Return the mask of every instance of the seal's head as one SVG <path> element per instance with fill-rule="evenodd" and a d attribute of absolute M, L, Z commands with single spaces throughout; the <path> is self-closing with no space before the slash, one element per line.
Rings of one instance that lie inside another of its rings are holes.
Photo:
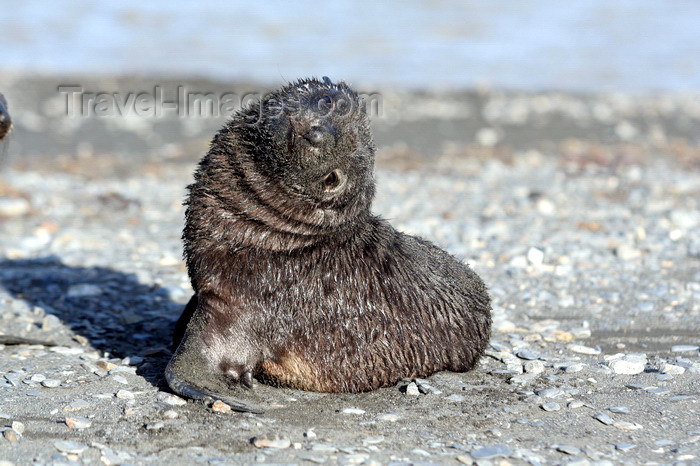
<path fill-rule="evenodd" d="M 9 133 L 12 125 L 9 113 L 7 109 L 7 102 L 2 94 L 0 92 L 0 141 Z"/>
<path fill-rule="evenodd" d="M 373 167 L 374 159 L 374 148 L 364 105 L 358 95 L 343 82 L 334 83 L 325 76 L 323 80 L 311 79 L 297 81 L 265 96 L 257 105 L 253 105 L 237 114 L 228 126 L 244 149 L 231 154 L 239 160 L 248 158 L 248 167 L 258 175 L 257 179 L 246 172 L 246 177 L 257 186 L 262 184 L 273 188 L 274 196 L 269 196 L 273 206 L 286 210 L 293 207 L 294 212 L 289 217 L 303 218 L 303 222 L 320 227 L 339 226 L 368 208 L 374 193 Z"/>

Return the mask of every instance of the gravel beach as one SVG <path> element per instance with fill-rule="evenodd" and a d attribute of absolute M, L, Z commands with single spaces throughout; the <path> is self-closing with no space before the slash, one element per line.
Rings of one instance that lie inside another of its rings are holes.
<path fill-rule="evenodd" d="M 489 286 L 494 308 L 494 330 L 489 350 L 475 371 L 462 374 L 444 372 L 366 394 L 321 394 L 256 385 L 255 390 L 274 406 L 262 415 L 231 413 L 226 405 L 186 401 L 170 393 L 163 379 L 173 325 L 192 292 L 181 257 L 182 201 L 195 164 L 224 118 L 66 118 L 56 88 L 65 78 L 2 76 L 0 88 L 9 101 L 15 127 L 9 141 L 0 144 L 0 335 L 33 339 L 22 344 L 0 344 L 0 465 L 21 464 L 560 464 L 699 464 L 700 454 L 700 100 L 697 95 L 582 95 L 557 92 L 525 93 L 482 89 L 466 92 L 383 92 L 383 113 L 372 121 L 378 146 L 376 211 L 400 230 L 429 239 L 471 265 Z M 82 79 L 86 88 L 147 88 L 157 81 L 139 78 Z M 243 89 L 248 85 L 192 81 L 200 90 Z"/>

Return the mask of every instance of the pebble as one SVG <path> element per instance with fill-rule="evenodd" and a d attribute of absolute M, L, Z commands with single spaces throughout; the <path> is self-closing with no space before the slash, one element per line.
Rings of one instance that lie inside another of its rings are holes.
<path fill-rule="evenodd" d="M 427 380 L 423 379 L 415 379 L 415 382 L 420 393 L 427 394 L 441 395 L 443 392 L 430 384 Z"/>
<path fill-rule="evenodd" d="M 627 261 L 629 260 L 633 260 L 641 256 L 641 251 L 633 246 L 625 243 L 618 246 L 615 250 L 616 255 L 620 258 Z"/>
<path fill-rule="evenodd" d="M 116 368 L 118 366 L 117 365 L 111 362 L 107 361 L 97 361 L 96 366 L 105 371 L 110 371 Z"/>
<path fill-rule="evenodd" d="M 646 354 L 627 354 L 619 353 L 612 355 L 606 355 L 604 358 L 608 365 L 616 374 L 635 375 L 643 372 L 647 362 L 647 358 Z"/>
<path fill-rule="evenodd" d="M 496 445 L 494 446 L 487 446 L 473 450 L 470 453 L 473 458 L 477 459 L 487 459 L 499 457 L 507 457 L 512 455 L 512 449 L 506 445 Z"/>
<path fill-rule="evenodd" d="M 544 261 L 544 253 L 541 249 L 534 247 L 530 247 L 527 253 L 527 258 L 530 263 L 535 266 L 541 266 Z"/>
<path fill-rule="evenodd" d="M 291 447 L 291 442 L 289 438 L 276 436 L 272 438 L 264 437 L 256 437 L 252 439 L 253 445 L 257 448 L 264 448 L 285 449 Z"/>
<path fill-rule="evenodd" d="M 572 409 L 576 409 L 580 408 L 584 406 L 584 404 L 582 401 L 578 400 L 574 400 L 574 401 L 569 402 L 568 407 Z"/>
<path fill-rule="evenodd" d="M 632 444 L 622 443 L 624 444 L 615 444 L 615 448 L 619 451 L 626 452 L 636 448 L 636 445 Z"/>
<path fill-rule="evenodd" d="M 538 379 L 538 374 L 534 373 L 528 373 L 524 374 L 517 375 L 508 379 L 509 383 L 517 385 L 527 385 Z M 529 362 L 534 362 L 533 360 Z"/>
<path fill-rule="evenodd" d="M 611 412 L 619 414 L 629 414 L 630 411 L 628 407 L 624 406 L 615 406 L 617 407 L 612 407 L 608 408 Z"/>
<path fill-rule="evenodd" d="M 568 346 L 569 350 L 576 353 L 590 355 L 597 355 L 601 353 L 600 349 L 577 344 L 572 344 Z"/>
<path fill-rule="evenodd" d="M 384 442 L 385 441 L 385 437 L 381 435 L 377 435 L 379 436 L 374 436 L 366 437 L 362 440 L 363 446 L 376 445 Z"/>
<path fill-rule="evenodd" d="M 87 418 L 83 417 L 65 417 L 65 424 L 71 429 L 85 429 L 91 427 L 92 421 Z"/>
<path fill-rule="evenodd" d="M 635 390 L 643 390 L 648 391 L 648 390 L 656 388 L 657 387 L 649 385 L 643 384 L 638 384 L 634 383 L 636 384 L 626 384 L 625 386 L 630 389 Z"/>
<path fill-rule="evenodd" d="M 148 430 L 159 430 L 163 428 L 164 428 L 165 425 L 164 422 L 160 421 L 155 421 L 157 422 L 149 423 L 146 426 L 147 431 Z"/>
<path fill-rule="evenodd" d="M 620 374 L 633 375 L 638 374 L 644 371 L 645 364 L 639 362 L 622 360 L 615 360 L 609 364 L 611 368 L 616 374 Z"/>
<path fill-rule="evenodd" d="M 675 442 L 672 441 L 667 439 L 659 439 L 661 440 L 657 440 L 653 443 L 657 446 L 661 446 L 661 447 L 673 445 Z"/>
<path fill-rule="evenodd" d="M 680 375 L 684 373 L 686 369 L 684 367 L 672 364 L 666 363 L 661 364 L 660 372 L 663 374 L 676 375 Z"/>
<path fill-rule="evenodd" d="M 313 443 L 311 446 L 311 451 L 326 453 L 334 453 L 338 451 L 338 448 L 334 445 L 327 443 Z"/>
<path fill-rule="evenodd" d="M 46 379 L 41 382 L 42 386 L 49 388 L 55 388 L 60 386 L 61 385 L 61 381 L 56 379 Z"/>
<path fill-rule="evenodd" d="M 66 406 L 64 407 L 64 411 L 73 412 L 88 408 L 91 406 L 87 401 L 81 399 L 77 399 Z"/>
<path fill-rule="evenodd" d="M 633 422 L 621 421 L 617 421 L 613 423 L 613 426 L 619 429 L 624 430 L 637 430 L 644 429 L 642 428 L 644 427 L 639 424 Z"/>
<path fill-rule="evenodd" d="M 130 400 L 135 399 L 135 396 L 133 392 L 126 390 L 122 389 L 116 392 L 116 397 L 122 399 Z"/>
<path fill-rule="evenodd" d="M 544 370 L 544 365 L 541 361 L 537 360 L 529 360 L 524 365 L 524 372 L 531 374 L 541 374 Z"/>
<path fill-rule="evenodd" d="M 422 449 L 416 448 L 410 451 L 412 452 L 410 453 L 415 454 L 421 456 L 427 457 L 431 456 L 430 453 Z"/>
<path fill-rule="evenodd" d="M 368 465 L 373 462 L 373 466 L 381 466 L 381 463 L 377 463 L 376 461 L 370 460 L 370 455 L 366 453 L 354 453 L 346 455 L 342 459 L 342 464 L 352 465 L 356 465 L 361 464 Z"/>
<path fill-rule="evenodd" d="M 361 409 L 355 408 L 346 408 L 342 410 L 342 413 L 347 414 L 351 414 L 358 415 L 365 414 L 365 411 Z"/>
<path fill-rule="evenodd" d="M 390 422 L 395 422 L 399 420 L 400 418 L 401 417 L 396 414 L 391 413 L 387 414 L 383 414 L 378 416 L 377 418 L 379 421 Z"/>
<path fill-rule="evenodd" d="M 144 362 L 144 358 L 140 356 L 128 356 L 124 358 L 123 358 L 121 362 L 121 364 L 125 365 L 126 366 L 138 366 L 142 364 Z"/>
<path fill-rule="evenodd" d="M 186 404 L 187 402 L 186 400 L 178 396 L 164 392 L 159 392 L 156 397 L 157 400 L 168 405 L 173 406 L 181 406 Z"/>
<path fill-rule="evenodd" d="M 405 394 L 408 396 L 419 396 L 420 392 L 416 383 L 412 382 L 405 386 Z"/>
<path fill-rule="evenodd" d="M 493 341 L 488 344 L 497 352 L 510 352 L 511 348 L 508 346 L 504 344 L 494 341 Z M 487 352 L 488 354 L 488 349 Z"/>
<path fill-rule="evenodd" d="M 674 352 L 689 352 L 698 351 L 700 350 L 700 346 L 692 345 L 675 345 L 671 347 L 671 351 Z"/>
<path fill-rule="evenodd" d="M 317 464 L 323 464 L 327 462 L 327 458 L 325 456 L 317 454 L 310 454 L 306 453 L 308 454 L 303 454 L 298 457 L 304 461 L 305 461 Z"/>
<path fill-rule="evenodd" d="M 521 349 L 516 352 L 516 356 L 520 358 L 520 359 L 529 360 L 535 360 L 539 359 L 539 355 L 538 355 L 531 351 L 527 349 Z"/>
<path fill-rule="evenodd" d="M 579 372 L 583 370 L 585 366 L 583 363 L 573 363 L 571 364 L 567 364 L 561 367 L 566 373 L 574 373 Z"/>
<path fill-rule="evenodd" d="M 13 421 L 11 424 L 11 428 L 16 432 L 21 435 L 24 434 L 25 430 L 25 425 L 21 422 L 17 421 Z"/>
<path fill-rule="evenodd" d="M 59 440 L 54 442 L 55 448 L 62 452 L 66 453 L 75 454 L 81 454 L 88 449 L 87 445 L 73 441 Z"/>
<path fill-rule="evenodd" d="M 555 445 L 554 448 L 556 450 L 563 453 L 574 456 L 579 454 L 582 452 L 579 448 L 572 445 Z"/>
<path fill-rule="evenodd" d="M 0 217 L 16 217 L 26 215 L 30 210 L 30 202 L 23 198 L 12 198 L 8 197 L 0 196 Z"/>
<path fill-rule="evenodd" d="M 167 410 L 163 412 L 163 416 L 167 419 L 175 419 L 179 416 L 178 412 L 177 412 L 173 410 Z"/>
<path fill-rule="evenodd" d="M 67 355 L 77 355 L 82 354 L 86 351 L 83 348 L 79 347 L 54 346 L 49 349 L 52 352 Z"/>
<path fill-rule="evenodd" d="M 558 403 L 554 402 L 549 402 L 541 405 L 541 408 L 546 411 L 550 412 L 554 411 L 558 411 L 562 408 L 561 407 Z"/>
<path fill-rule="evenodd" d="M 129 384 L 128 380 L 124 377 L 120 375 L 113 375 L 112 378 L 114 381 L 124 385 L 128 385 Z"/>
<path fill-rule="evenodd" d="M 606 425 L 611 425 L 615 422 L 614 421 L 610 416 L 602 412 L 598 412 L 593 415 L 594 419 L 595 419 L 602 423 Z"/>
<path fill-rule="evenodd" d="M 231 406 L 227 404 L 220 400 L 215 400 L 211 406 L 211 410 L 216 413 L 228 413 L 232 411 L 232 410 Z"/>
<path fill-rule="evenodd" d="M 559 396 L 563 395 L 563 393 L 559 388 L 553 387 L 547 387 L 536 392 L 538 396 L 545 398 L 555 398 Z"/>
<path fill-rule="evenodd" d="M 3 431 L 3 437 L 8 441 L 14 443 L 19 441 L 21 437 L 21 436 L 18 432 L 11 428 Z"/>
<path fill-rule="evenodd" d="M 101 450 L 101 455 L 100 459 L 104 464 L 109 465 L 133 464 L 132 457 L 129 453 L 120 451 L 116 451 L 110 448 L 106 447 Z"/>
<path fill-rule="evenodd" d="M 476 132 L 475 136 L 476 140 L 481 146 L 488 147 L 492 147 L 496 145 L 500 138 L 498 131 L 492 128 L 487 127 L 483 127 Z"/>

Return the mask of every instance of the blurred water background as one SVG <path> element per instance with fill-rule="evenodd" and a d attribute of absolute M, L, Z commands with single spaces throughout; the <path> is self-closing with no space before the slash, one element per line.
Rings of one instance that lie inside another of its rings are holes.
<path fill-rule="evenodd" d="M 310 75 L 326 75 L 361 85 L 395 86 L 399 88 L 466 88 L 481 84 L 510 89 L 595 91 L 622 90 L 629 92 L 700 90 L 700 4 L 695 0 L 588 0 L 577 2 L 554 0 L 518 1 L 479 1 L 442 0 L 409 2 L 397 1 L 288 2 L 280 0 L 262 2 L 134 0 L 99 2 L 83 0 L 3 0 L 0 9 L 0 72 L 108 75 L 122 74 L 184 76 L 229 80 L 242 79 L 273 83 Z"/>

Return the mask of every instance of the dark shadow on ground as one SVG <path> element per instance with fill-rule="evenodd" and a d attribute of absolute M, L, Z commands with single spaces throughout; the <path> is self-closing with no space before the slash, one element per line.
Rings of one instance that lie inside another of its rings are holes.
<path fill-rule="evenodd" d="M 72 331 L 74 335 L 49 334 L 41 330 L 39 321 L 36 332 L 19 336 L 59 341 L 62 345 L 75 335 L 82 335 L 94 349 L 109 353 L 111 357 L 144 356 L 144 361 L 137 372 L 155 386 L 164 386 L 163 371 L 169 359 L 169 350 L 174 323 L 184 307 L 170 300 L 166 292 L 156 286 L 140 283 L 134 274 L 125 273 L 103 267 L 74 267 L 63 264 L 58 258 L 50 256 L 41 258 L 16 260 L 0 259 L 0 283 L 14 298 L 25 300 L 28 304 L 42 308 L 46 313 L 56 316 Z"/>

